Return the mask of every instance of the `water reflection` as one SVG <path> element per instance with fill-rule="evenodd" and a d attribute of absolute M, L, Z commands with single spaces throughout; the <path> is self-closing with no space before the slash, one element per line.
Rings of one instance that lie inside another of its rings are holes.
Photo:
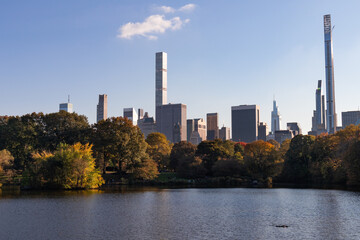
<path fill-rule="evenodd" d="M 358 239 L 360 226 L 360 194 L 355 192 L 331 190 L 295 189 L 257 189 L 235 188 L 172 189 L 149 187 L 137 187 L 119 186 L 99 190 L 79 191 L 65 191 L 21 192 L 17 189 L 3 189 L 0 193 L 0 230 L 2 239 L 138 239 Z M 288 225 L 288 228 L 277 228 L 276 225 Z"/>

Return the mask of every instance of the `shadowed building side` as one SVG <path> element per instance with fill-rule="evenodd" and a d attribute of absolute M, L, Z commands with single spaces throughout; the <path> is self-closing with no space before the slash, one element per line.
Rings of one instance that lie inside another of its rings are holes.
<path fill-rule="evenodd" d="M 258 105 L 242 105 L 236 106 L 231 107 L 231 113 L 232 127 L 231 125 L 232 133 L 232 140 L 236 142 L 242 141 L 247 143 L 255 141 L 258 139 L 259 114 L 260 109 Z"/>

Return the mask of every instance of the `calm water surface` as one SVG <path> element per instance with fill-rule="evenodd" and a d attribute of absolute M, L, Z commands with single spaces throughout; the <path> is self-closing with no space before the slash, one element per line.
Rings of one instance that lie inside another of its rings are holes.
<path fill-rule="evenodd" d="M 360 193 L 356 192 L 335 190 L 301 189 L 265 189 L 231 188 L 165 189 L 153 188 L 127 188 L 113 189 L 101 191 L 59 192 L 43 192 L 9 193 L 4 190 L 0 195 L 0 239 L 360 239 Z M 275 225 L 287 225 L 289 228 L 279 228 Z"/>

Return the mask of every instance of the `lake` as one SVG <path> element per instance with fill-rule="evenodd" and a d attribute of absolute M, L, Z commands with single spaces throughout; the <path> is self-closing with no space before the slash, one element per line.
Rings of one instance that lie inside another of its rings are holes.
<path fill-rule="evenodd" d="M 0 239 L 7 239 L 360 239 L 360 193 L 340 190 L 300 189 L 292 189 L 278 188 L 270 189 L 248 188 L 191 188 L 169 189 L 142 187 L 115 187 L 103 190 L 85 191 L 46 192 L 10 192 L 3 190 L 0 195 Z M 276 227 L 284 225 L 289 227 Z"/>

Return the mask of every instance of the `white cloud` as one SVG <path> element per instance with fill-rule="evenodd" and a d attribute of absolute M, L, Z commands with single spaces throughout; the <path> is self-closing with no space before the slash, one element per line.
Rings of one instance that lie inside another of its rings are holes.
<path fill-rule="evenodd" d="M 166 14 L 168 13 L 183 12 L 191 12 L 195 9 L 196 5 L 191 3 L 183 6 L 178 9 L 172 8 L 174 7 L 166 6 L 162 6 L 155 8 L 158 10 Z"/>
<path fill-rule="evenodd" d="M 116 36 L 119 38 L 130 39 L 133 37 L 138 35 L 143 36 L 151 40 L 156 40 L 157 38 L 156 34 L 160 34 L 164 33 L 168 30 L 177 30 L 181 28 L 184 24 L 189 22 L 191 20 L 187 19 L 183 20 L 179 17 L 175 17 L 169 20 L 165 19 L 163 15 L 152 15 L 146 18 L 144 22 L 138 22 L 134 23 L 130 22 L 125 24 L 119 28 L 119 34 Z"/>
<path fill-rule="evenodd" d="M 185 5 L 180 8 L 179 9 L 178 11 L 186 12 L 190 12 L 194 10 L 196 6 L 195 4 L 189 4 Z"/>
<path fill-rule="evenodd" d="M 174 13 L 176 10 L 174 8 L 167 6 L 162 6 L 157 8 L 159 9 L 159 10 L 165 13 Z"/>

